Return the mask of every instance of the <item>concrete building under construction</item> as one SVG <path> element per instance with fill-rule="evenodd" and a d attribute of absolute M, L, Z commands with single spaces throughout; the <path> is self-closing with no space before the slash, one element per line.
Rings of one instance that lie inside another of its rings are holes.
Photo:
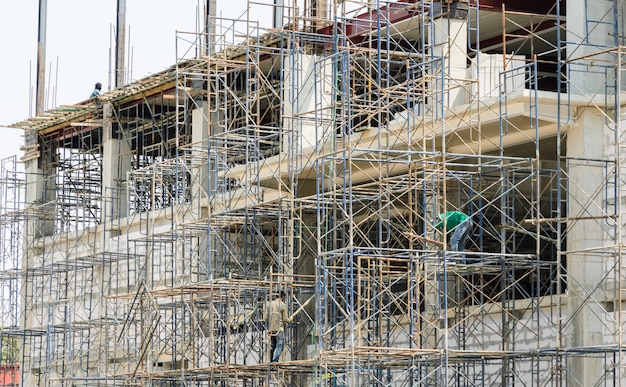
<path fill-rule="evenodd" d="M 2 366 L 18 366 L 22 386 L 620 386 L 626 384 L 625 333 L 626 244 L 626 130 L 622 134 L 623 54 L 625 0 L 515 0 L 330 2 L 308 1 L 249 3 L 274 15 L 274 25 L 262 26 L 248 14 L 237 20 L 209 17 L 203 32 L 177 34 L 177 62 L 168 69 L 72 106 L 61 106 L 12 125 L 25 131 L 23 155 L 2 160 L 0 180 Z M 262 315 L 270 297 L 284 290 L 291 322 L 285 327 L 285 347 L 280 362 L 268 362 L 268 333 Z M 440 212 L 463 211 L 474 223 L 465 253 L 450 250 L 448 230 L 433 228 Z"/>

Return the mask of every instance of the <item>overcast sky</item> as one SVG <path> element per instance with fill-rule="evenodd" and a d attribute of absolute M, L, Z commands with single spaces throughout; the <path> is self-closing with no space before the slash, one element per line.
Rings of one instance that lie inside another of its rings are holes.
<path fill-rule="evenodd" d="M 87 99 L 96 82 L 101 82 L 105 91 L 109 83 L 109 52 L 111 48 L 111 29 L 116 21 L 116 0 L 48 0 L 48 20 L 46 61 L 47 107 L 73 104 Z M 22 143 L 21 131 L 2 127 L 28 118 L 31 110 L 34 114 L 35 75 L 36 67 L 39 0 L 20 0 L 16 1 L 3 1 L 0 13 L 0 107 L 0 159 L 20 153 L 19 148 Z M 135 80 L 160 71 L 174 64 L 176 59 L 176 31 L 196 32 L 197 28 L 197 8 L 203 6 L 203 0 L 127 0 L 127 26 L 131 29 L 126 40 L 132 51 L 132 79 Z M 218 0 L 218 16 L 238 19 L 245 13 L 246 0 Z M 252 10 L 250 15 L 267 15 L 264 11 Z M 260 23 L 265 26 L 271 21 L 266 17 Z"/>

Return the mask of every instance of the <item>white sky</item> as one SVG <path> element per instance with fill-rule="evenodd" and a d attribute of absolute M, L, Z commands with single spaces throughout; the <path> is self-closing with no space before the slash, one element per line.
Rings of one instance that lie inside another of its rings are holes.
<path fill-rule="evenodd" d="M 101 82 L 105 91 L 109 83 L 109 52 L 111 44 L 111 30 L 116 21 L 116 0 L 48 0 L 48 19 L 46 61 L 47 107 L 73 104 L 87 99 L 97 81 Z M 34 112 L 35 81 L 38 25 L 38 0 L 21 0 L 17 1 L 2 1 L 0 18 L 0 159 L 20 153 L 19 148 L 22 144 L 21 131 L 1 126 L 18 122 L 29 117 L 30 111 Z M 127 0 L 127 11 L 126 22 L 131 31 L 127 36 L 127 44 L 132 48 L 132 79 L 136 80 L 164 69 L 174 64 L 176 59 L 176 31 L 197 31 L 196 9 L 203 6 L 204 0 Z M 246 0 L 218 0 L 217 15 L 226 18 L 241 18 L 247 7 Z M 263 6 L 261 10 L 251 10 L 250 14 L 263 16 L 261 24 L 268 27 L 271 22 L 267 7 Z M 32 94 L 32 105 L 29 101 L 29 94 Z M 263 2 L 270 4 L 272 0 Z"/>

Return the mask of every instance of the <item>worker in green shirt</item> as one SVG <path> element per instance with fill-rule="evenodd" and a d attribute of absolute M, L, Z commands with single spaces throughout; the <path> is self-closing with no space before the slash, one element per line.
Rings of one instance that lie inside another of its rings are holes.
<path fill-rule="evenodd" d="M 433 227 L 439 230 L 443 230 L 445 224 L 446 229 L 449 239 L 450 247 L 451 251 L 465 251 L 465 244 L 470 235 L 473 224 L 471 218 L 462 212 L 458 211 L 449 211 L 445 213 L 439 214 L 439 220 Z"/>

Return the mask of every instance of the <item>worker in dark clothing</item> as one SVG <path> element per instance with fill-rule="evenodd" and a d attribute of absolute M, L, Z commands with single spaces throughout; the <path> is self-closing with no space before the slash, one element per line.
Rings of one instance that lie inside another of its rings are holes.
<path fill-rule="evenodd" d="M 100 96 L 101 92 L 102 86 L 100 82 L 97 82 L 95 85 L 94 89 L 89 97 L 92 98 Z"/>

